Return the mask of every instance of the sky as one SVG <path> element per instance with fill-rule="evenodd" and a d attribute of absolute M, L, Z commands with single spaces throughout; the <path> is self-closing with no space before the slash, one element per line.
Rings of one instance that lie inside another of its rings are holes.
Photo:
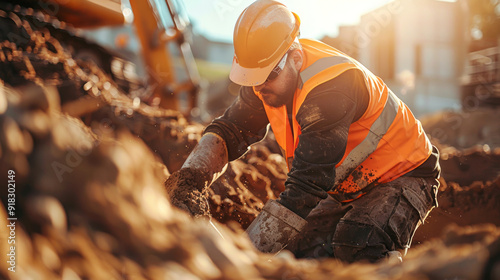
<path fill-rule="evenodd" d="M 353 25 L 359 22 L 360 16 L 394 0 L 283 0 L 280 1 L 301 17 L 301 37 L 319 39 L 325 35 L 336 36 L 339 25 Z M 239 15 L 254 0 L 184 0 L 183 4 L 191 21 L 195 28 L 195 31 L 213 40 L 231 43 L 232 39 L 234 25 Z"/>

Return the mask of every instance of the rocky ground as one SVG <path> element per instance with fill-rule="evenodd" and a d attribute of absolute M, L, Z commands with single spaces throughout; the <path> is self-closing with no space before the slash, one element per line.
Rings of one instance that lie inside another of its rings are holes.
<path fill-rule="evenodd" d="M 500 205 L 499 152 L 493 142 L 469 140 L 473 145 L 455 148 L 438 137 L 444 134 L 430 134 L 441 148 L 443 171 L 439 208 L 435 209 L 414 240 L 414 245 L 402 264 L 383 262 L 375 265 L 362 263 L 349 265 L 333 260 L 298 260 L 286 251 L 276 256 L 258 253 L 252 246 L 243 231 L 258 213 L 267 199 L 276 197 L 283 188 L 286 177 L 285 164 L 271 137 L 251 148 L 245 156 L 231 163 L 226 173 L 215 183 L 207 194 L 214 223 L 220 234 L 206 220 L 193 218 L 171 206 L 163 184 L 173 171 L 178 170 L 200 136 L 203 125 L 189 123 L 180 113 L 151 107 L 131 96 L 98 66 L 75 59 L 71 50 L 46 30 L 47 26 L 34 25 L 21 13 L 0 11 L 1 26 L 12 26 L 6 34 L 1 29 L 0 75 L 0 174 L 4 174 L 4 180 L 15 179 L 15 207 L 9 209 L 8 187 L 1 188 L 0 220 L 7 224 L 7 217 L 15 217 L 15 272 L 9 271 L 10 238 L 13 233 L 5 226 L 0 227 L 0 279 L 311 279 L 500 279 Z M 496 139 L 494 128 L 483 129 L 480 138 Z M 24 39 L 15 43 L 5 40 L 13 29 Z M 441 123 L 423 123 L 430 131 Z M 9 170 L 16 173 L 9 179 Z"/>

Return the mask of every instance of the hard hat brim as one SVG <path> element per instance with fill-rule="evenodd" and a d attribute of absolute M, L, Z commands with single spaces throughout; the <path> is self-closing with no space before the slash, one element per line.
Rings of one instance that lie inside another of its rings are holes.
<path fill-rule="evenodd" d="M 263 84 L 266 80 L 273 69 L 278 63 L 281 58 L 280 56 L 276 61 L 274 61 L 267 66 L 262 68 L 246 68 L 241 66 L 237 61 L 234 57 L 229 77 L 231 81 L 239 85 L 244 86 L 257 86 Z"/>

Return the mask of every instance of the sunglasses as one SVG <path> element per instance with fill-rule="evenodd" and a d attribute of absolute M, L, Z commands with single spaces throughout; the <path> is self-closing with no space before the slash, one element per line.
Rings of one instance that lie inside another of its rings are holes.
<path fill-rule="evenodd" d="M 280 61 L 277 65 L 271 72 L 266 80 L 266 82 L 271 81 L 277 78 L 284 68 L 284 66 L 285 66 L 288 54 L 288 52 L 287 52 Z"/>

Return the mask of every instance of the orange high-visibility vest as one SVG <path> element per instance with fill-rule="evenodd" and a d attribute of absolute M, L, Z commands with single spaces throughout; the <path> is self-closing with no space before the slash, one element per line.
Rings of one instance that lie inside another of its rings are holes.
<path fill-rule="evenodd" d="M 342 159 L 336 166 L 336 172 L 335 185 L 330 193 L 343 202 L 355 199 L 362 195 L 366 187 L 389 182 L 416 168 L 430 156 L 432 147 L 420 123 L 413 115 L 409 109 L 386 85 L 382 80 L 374 75 L 360 63 L 334 48 L 318 41 L 305 39 L 299 40 L 303 48 L 304 62 L 300 72 L 301 81 L 294 94 L 293 107 L 293 124 L 289 123 L 285 106 L 275 108 L 264 104 L 265 110 L 278 143 L 282 149 L 290 170 L 301 129 L 296 119 L 296 115 L 309 92 L 317 86 L 336 77 L 349 69 L 358 69 L 363 73 L 369 94 L 369 103 L 366 110 L 360 119 L 350 125 L 348 135 L 347 146 Z M 260 94 L 254 90 L 255 94 L 262 100 Z"/>

